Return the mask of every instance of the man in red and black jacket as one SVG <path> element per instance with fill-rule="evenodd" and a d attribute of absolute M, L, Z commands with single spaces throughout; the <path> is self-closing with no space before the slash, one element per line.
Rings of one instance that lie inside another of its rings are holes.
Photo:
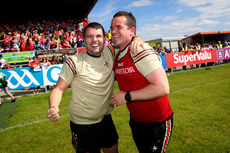
<path fill-rule="evenodd" d="M 111 24 L 111 29 L 112 39 L 115 47 L 119 49 L 119 51 L 116 55 L 114 65 L 115 74 L 120 90 L 120 91 L 112 96 L 110 103 L 117 105 L 127 104 L 130 114 L 130 125 L 132 132 L 133 138 L 140 153 L 159 152 L 165 152 L 171 135 L 173 123 L 173 114 L 168 97 L 169 91 L 169 83 L 165 72 L 157 56 L 152 48 L 145 43 L 143 47 L 137 46 L 139 52 L 135 57 L 130 51 L 129 46 L 136 32 L 136 19 L 130 12 L 120 11 L 114 15 Z"/>

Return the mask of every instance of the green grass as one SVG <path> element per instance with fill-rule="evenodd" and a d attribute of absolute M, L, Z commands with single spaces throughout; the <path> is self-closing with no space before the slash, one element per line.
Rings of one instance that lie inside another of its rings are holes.
<path fill-rule="evenodd" d="M 172 153 L 219 153 L 230 152 L 230 68 L 230 64 L 212 67 L 211 70 L 200 69 L 170 74 L 168 77 L 170 85 L 171 92 L 169 96 L 172 108 L 174 111 L 174 124 L 172 136 L 168 147 L 167 152 Z M 26 95 L 18 99 L 16 103 L 10 103 L 10 100 L 2 100 L 3 105 L 0 109 L 0 153 L 36 153 L 40 152 L 47 153 L 73 153 L 74 151 L 71 145 L 71 135 L 69 125 L 68 106 L 71 96 L 71 89 L 68 89 L 64 95 L 60 108 L 61 119 L 57 122 L 53 123 L 47 119 L 46 114 L 48 107 L 48 99 L 49 93 L 34 95 Z M 130 128 L 128 124 L 129 120 L 129 114 L 126 106 L 115 107 L 115 111 L 112 113 L 114 122 L 118 131 L 120 137 L 119 142 L 119 149 L 120 153 L 138 153 L 132 138 Z M 119 90 L 115 82 L 115 91 Z M 4 130 L 7 126 L 8 128 Z"/>
<path fill-rule="evenodd" d="M 11 100 L 7 99 L 8 100 L 3 100 L 5 101 L 1 103 L 4 103 L 4 109 L 1 109 L 1 106 L 0 109 L 0 129 L 5 128 L 6 128 L 8 124 L 8 120 L 10 119 L 14 112 L 14 111 L 17 107 L 17 104 L 19 103 L 14 102 L 16 103 L 11 103 Z"/>

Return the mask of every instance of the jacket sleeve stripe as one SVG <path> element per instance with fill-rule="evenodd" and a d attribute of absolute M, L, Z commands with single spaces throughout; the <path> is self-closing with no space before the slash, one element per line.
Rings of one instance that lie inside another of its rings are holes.
<path fill-rule="evenodd" d="M 153 50 L 145 50 L 139 53 L 135 56 L 134 57 L 133 59 L 134 61 L 135 62 L 143 58 L 144 57 L 148 56 L 150 54 L 155 54 Z"/>
<path fill-rule="evenodd" d="M 134 63 L 136 63 L 141 60 L 147 56 L 152 55 L 150 54 L 154 54 L 155 53 L 150 53 L 148 54 L 146 54 L 134 61 Z"/>
<path fill-rule="evenodd" d="M 65 62 L 67 63 L 74 74 L 76 73 L 76 69 L 74 64 L 71 58 L 68 58 Z"/>
<path fill-rule="evenodd" d="M 115 52 L 113 47 L 109 44 L 107 46 L 113 55 L 115 55 Z"/>

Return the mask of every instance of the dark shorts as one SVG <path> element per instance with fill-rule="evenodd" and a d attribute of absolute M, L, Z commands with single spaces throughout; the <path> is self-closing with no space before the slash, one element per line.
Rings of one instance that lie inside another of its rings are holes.
<path fill-rule="evenodd" d="M 115 126 L 111 117 L 111 115 L 106 115 L 101 122 L 95 124 L 85 125 L 81 125 L 70 122 L 70 126 L 72 133 L 72 144 L 77 153 L 100 153 L 101 148 L 109 148 L 113 146 L 118 143 L 118 135 Z"/>
<path fill-rule="evenodd" d="M 4 79 L 5 80 L 0 79 L 0 88 L 5 89 L 3 88 L 7 87 L 8 82 Z"/>
<path fill-rule="evenodd" d="M 173 115 L 166 120 L 167 121 L 156 123 L 143 123 L 137 122 L 131 119 L 130 121 L 130 125 L 132 132 L 133 138 L 139 151 L 139 153 L 160 153 L 165 152 L 171 136 L 173 125 Z"/>

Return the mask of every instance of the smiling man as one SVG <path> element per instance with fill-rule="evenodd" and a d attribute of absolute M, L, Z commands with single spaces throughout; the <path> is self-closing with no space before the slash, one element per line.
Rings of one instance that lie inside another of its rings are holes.
<path fill-rule="evenodd" d="M 72 98 L 69 105 L 70 121 L 70 125 L 72 133 L 72 144 L 77 153 L 100 153 L 101 147 L 104 153 L 118 153 L 118 135 L 111 117 L 111 113 L 113 110 L 113 106 L 108 103 L 113 93 L 114 75 L 113 69 L 114 55 L 113 47 L 109 46 L 104 47 L 105 39 L 105 33 L 103 27 L 98 23 L 92 22 L 84 29 L 84 38 L 87 49 L 87 53 L 74 55 L 67 59 L 63 66 L 59 79 L 55 87 L 52 91 L 49 99 L 50 107 L 46 115 L 53 121 L 57 121 L 59 118 L 59 106 L 63 94 L 67 88 L 71 85 L 72 91 Z"/>
<path fill-rule="evenodd" d="M 144 44 L 144 49 L 138 45 L 138 53 L 135 57 L 130 51 L 130 43 L 132 42 L 135 35 L 136 27 L 136 20 L 132 13 L 124 11 L 118 11 L 113 17 L 111 24 L 111 29 L 112 39 L 115 47 L 120 49 L 115 58 L 114 67 L 116 77 L 120 90 L 120 91 L 113 95 L 110 103 L 118 106 L 126 103 L 130 113 L 130 125 L 132 132 L 133 138 L 140 153 L 160 153 L 165 152 L 171 135 L 173 124 L 173 114 L 168 97 L 169 91 L 169 86 L 166 74 L 157 56 L 154 52 L 153 48 L 146 44 Z"/>

